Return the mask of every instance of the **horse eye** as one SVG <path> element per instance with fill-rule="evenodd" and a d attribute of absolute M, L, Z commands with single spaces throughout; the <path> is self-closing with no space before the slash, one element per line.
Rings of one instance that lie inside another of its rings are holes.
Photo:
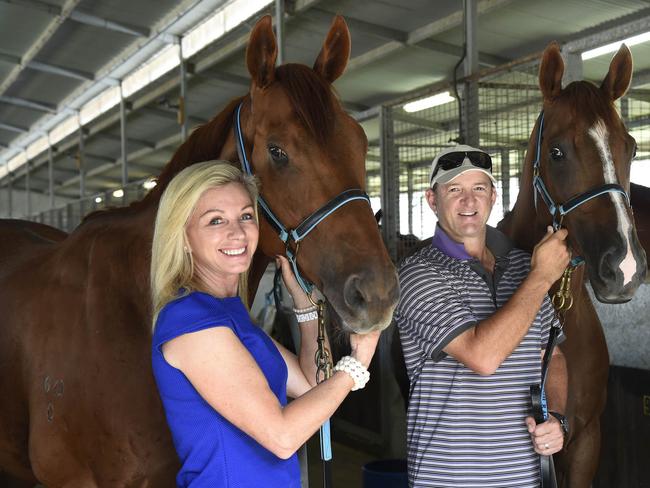
<path fill-rule="evenodd" d="M 560 148 L 558 147 L 552 147 L 550 151 L 550 155 L 553 160 L 558 161 L 564 159 L 564 154 Z"/>
<path fill-rule="evenodd" d="M 268 151 L 271 157 L 275 163 L 280 164 L 286 164 L 288 161 L 288 155 L 279 147 L 275 145 L 268 145 Z"/>

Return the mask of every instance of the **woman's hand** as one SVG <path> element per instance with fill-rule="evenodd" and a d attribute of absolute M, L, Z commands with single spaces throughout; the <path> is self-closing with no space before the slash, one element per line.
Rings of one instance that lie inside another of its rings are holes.
<path fill-rule="evenodd" d="M 356 359 L 362 363 L 364 367 L 368 368 L 374 354 L 381 332 L 379 331 L 374 331 L 362 335 L 360 334 L 350 334 L 351 355 Z"/>
<path fill-rule="evenodd" d="M 294 307 L 300 309 L 307 308 L 313 304 L 300 286 L 293 272 L 291 265 L 286 257 L 278 255 L 276 258 L 276 265 L 281 267 L 283 281 L 292 297 L 294 303 Z"/>

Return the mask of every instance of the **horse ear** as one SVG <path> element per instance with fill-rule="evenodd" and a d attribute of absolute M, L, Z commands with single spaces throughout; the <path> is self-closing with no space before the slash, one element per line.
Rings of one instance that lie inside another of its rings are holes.
<path fill-rule="evenodd" d="M 272 19 L 270 15 L 265 15 L 256 24 L 252 30 L 246 52 L 246 59 L 248 70 L 255 85 L 260 88 L 264 88 L 273 82 L 275 74 L 275 66 L 277 55 L 277 45 L 274 33 L 272 27 Z"/>
<path fill-rule="evenodd" d="M 562 89 L 562 79 L 564 71 L 564 63 L 560 52 L 560 48 L 557 42 L 553 42 L 548 45 L 543 54 L 539 72 L 539 83 L 541 91 L 545 100 L 551 101 L 558 96 Z"/>
<path fill-rule="evenodd" d="M 325 41 L 319 54 L 314 64 L 313 69 L 331 83 L 338 79 L 344 71 L 350 56 L 351 46 L 351 40 L 349 30 L 345 21 L 342 16 L 336 15 L 333 21 Z"/>
<path fill-rule="evenodd" d="M 623 43 L 612 60 L 610 64 L 609 70 L 601 85 L 601 89 L 606 93 L 612 101 L 617 99 L 624 95 L 629 87 L 631 80 L 633 68 L 632 56 L 628 47 Z"/>

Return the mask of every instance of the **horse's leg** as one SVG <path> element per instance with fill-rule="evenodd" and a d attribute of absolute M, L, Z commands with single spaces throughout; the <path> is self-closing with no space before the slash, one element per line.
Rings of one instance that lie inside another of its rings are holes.
<path fill-rule="evenodd" d="M 592 482 L 598 467 L 599 456 L 601 440 L 600 423 L 599 416 L 593 419 L 587 424 L 581 426 L 579 436 L 571 441 L 561 455 L 556 457 L 557 463 L 555 469 L 563 475 L 558 477 L 558 488 L 588 488 L 592 486 Z"/>
<path fill-rule="evenodd" d="M 571 433 L 565 449 L 556 456 L 556 469 L 558 476 L 558 486 L 564 488 L 589 488 L 597 470 L 600 453 L 600 417 L 605 407 L 609 360 L 608 353 L 603 331 L 592 303 L 583 286 L 577 294 L 574 308 L 568 316 L 565 328 L 566 340 L 561 346 L 566 358 L 569 375 L 569 384 L 567 414 L 570 423 Z"/>

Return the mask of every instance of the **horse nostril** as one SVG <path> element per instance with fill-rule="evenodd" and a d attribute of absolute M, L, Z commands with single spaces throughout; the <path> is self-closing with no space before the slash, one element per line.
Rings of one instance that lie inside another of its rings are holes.
<path fill-rule="evenodd" d="M 364 309 L 367 305 L 367 300 L 363 291 L 360 286 L 361 280 L 358 275 L 351 275 L 346 281 L 344 285 L 343 294 L 346 305 L 351 309 Z"/>
<path fill-rule="evenodd" d="M 614 249 L 610 249 L 605 252 L 601 258 L 599 266 L 599 275 L 602 280 L 608 282 L 615 281 L 616 279 L 618 264 L 616 260 L 616 252 Z"/>

